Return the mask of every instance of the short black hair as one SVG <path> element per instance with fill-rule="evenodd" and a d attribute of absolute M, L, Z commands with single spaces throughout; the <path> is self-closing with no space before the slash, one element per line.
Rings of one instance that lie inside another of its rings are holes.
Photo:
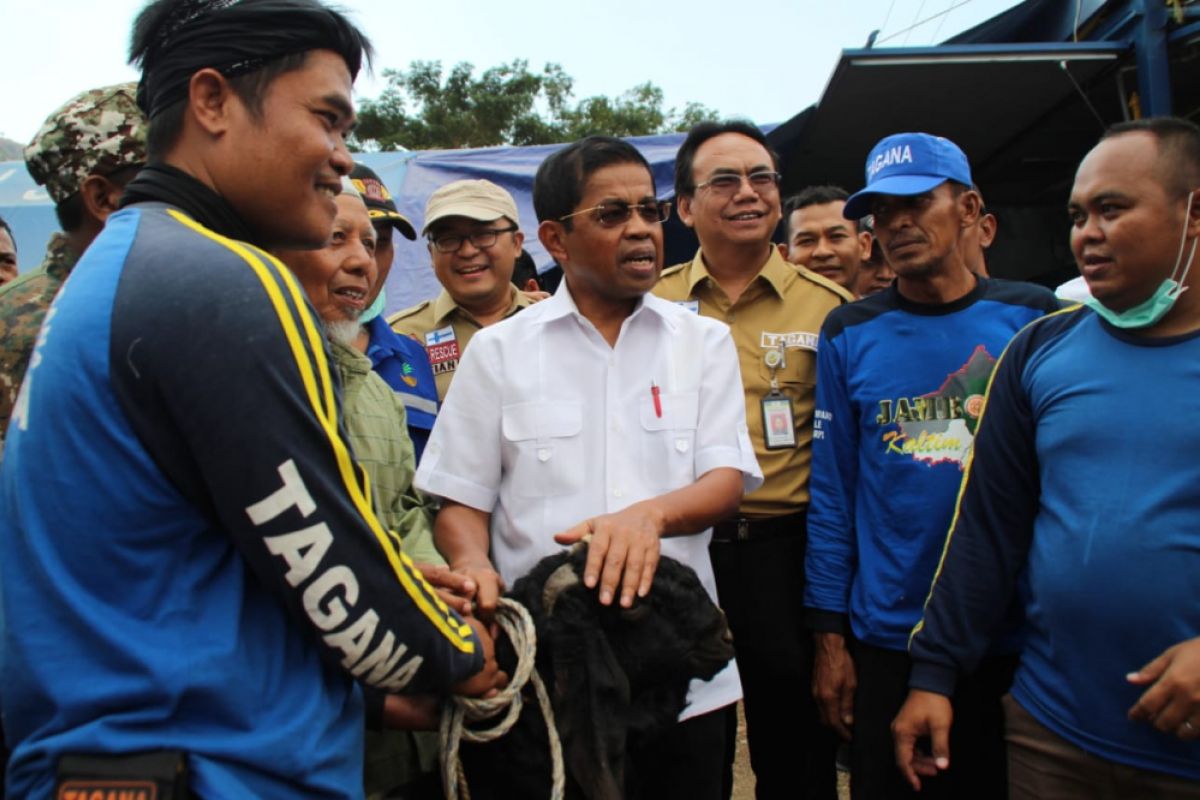
<path fill-rule="evenodd" d="M 511 279 L 511 283 L 518 289 L 523 289 L 529 280 L 532 279 L 540 286 L 540 281 L 535 262 L 530 254 L 523 249 L 516 259 Z"/>
<path fill-rule="evenodd" d="M 1175 193 L 1184 195 L 1200 187 L 1200 126 L 1188 120 L 1176 117 L 1149 117 L 1115 124 L 1107 129 L 1099 141 L 1104 141 L 1127 133 L 1146 132 L 1155 137 L 1159 147 L 1159 159 L 1165 186 Z"/>
<path fill-rule="evenodd" d="M 3 217 L 0 217 L 0 229 L 3 229 L 8 235 L 13 244 L 14 252 L 16 251 L 17 247 L 16 238 L 13 233 L 11 227 Z"/>
<path fill-rule="evenodd" d="M 747 121 L 734 119 L 718 122 L 708 121 L 702 122 L 691 128 L 677 153 L 675 162 L 674 183 L 676 197 L 691 196 L 695 190 L 694 170 L 693 165 L 696 152 L 704 142 L 717 136 L 728 133 L 736 133 L 752 139 L 763 146 L 771 158 L 773 167 L 776 171 L 780 171 L 780 160 L 778 154 L 771 147 L 765 135 L 756 125 Z"/>
<path fill-rule="evenodd" d="M 61 229 L 66 233 L 72 233 L 78 230 L 82 225 L 84 216 L 84 204 L 81 192 L 77 191 L 59 203 L 55 205 L 55 213 Z M 137 175 L 141 168 L 137 165 L 131 165 L 104 176 L 109 181 L 123 188 L 131 180 Z"/>
<path fill-rule="evenodd" d="M 369 39 L 342 14 L 316 0 L 240 0 L 231 7 L 240 12 L 261 12 L 257 21 L 253 18 L 242 27 L 251 29 L 271 17 L 296 12 L 306 15 L 305 25 L 318 28 L 319 47 L 332 50 L 342 56 L 354 78 L 364 58 L 369 62 L 374 52 Z M 129 61 L 140 65 L 143 71 L 143 87 L 139 87 L 139 105 L 143 102 L 142 90 L 146 82 L 145 75 L 154 69 L 164 42 L 173 33 L 206 13 L 196 8 L 205 4 L 205 0 L 151 0 L 136 18 L 131 36 Z M 263 101 L 270 85 L 281 75 L 304 67 L 309 49 L 266 59 L 263 64 L 246 71 L 242 64 L 230 65 L 228 78 L 230 87 L 255 118 L 261 114 Z M 182 127 L 186 105 L 186 92 L 183 98 L 154 111 L 143 105 L 150 118 L 147 134 L 147 154 L 151 161 L 160 160 L 175 142 Z M 219 13 L 225 9 L 214 3 L 214 12 Z M 210 66 L 220 68 L 218 63 L 196 67 Z"/>
<path fill-rule="evenodd" d="M 849 193 L 843 188 L 833 185 L 820 185 L 807 187 L 800 192 L 787 198 L 783 205 L 783 214 L 786 240 L 790 242 L 791 230 L 791 215 L 797 210 L 816 205 L 823 205 L 834 202 L 845 201 L 849 198 Z"/>
<path fill-rule="evenodd" d="M 587 180 L 597 170 L 616 164 L 635 163 L 645 167 L 654 186 L 653 171 L 645 158 L 637 148 L 622 139 L 605 136 L 587 136 L 551 154 L 540 165 L 534 178 L 533 201 L 535 212 L 539 222 L 550 220 L 556 221 L 573 212 L 581 200 Z M 562 221 L 567 230 L 571 230 L 571 219 Z"/>

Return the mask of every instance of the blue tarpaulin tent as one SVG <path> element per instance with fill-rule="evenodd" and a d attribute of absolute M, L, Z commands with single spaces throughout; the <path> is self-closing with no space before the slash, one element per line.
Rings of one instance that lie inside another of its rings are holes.
<path fill-rule="evenodd" d="M 497 147 L 457 150 L 413 151 L 356 154 L 356 158 L 376 171 L 395 197 L 399 210 L 421 230 L 426 199 L 438 187 L 458 179 L 488 179 L 506 188 L 516 199 L 525 236 L 525 247 L 541 271 L 553 264 L 538 241 L 531 194 L 534 174 L 543 159 L 561 145 L 525 147 Z M 21 271 L 32 269 L 40 263 L 47 240 L 58 227 L 51 202 L 45 191 L 34 183 L 21 161 L 0 162 L 0 214 L 10 223 L 16 236 Z M 412 242 L 397 236 L 395 261 L 387 285 L 387 312 L 391 312 L 436 295 L 440 288 L 430 266 L 427 248 L 422 240 Z M 629 138 L 651 163 L 660 195 L 670 195 L 674 158 L 683 134 Z"/>

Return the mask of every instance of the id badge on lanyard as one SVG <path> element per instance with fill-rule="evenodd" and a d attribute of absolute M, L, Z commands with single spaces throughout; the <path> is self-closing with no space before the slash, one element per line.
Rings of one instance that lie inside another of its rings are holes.
<path fill-rule="evenodd" d="M 765 448 L 770 450 L 794 448 L 797 444 L 794 423 L 794 417 L 791 399 L 780 391 L 777 376 L 778 370 L 786 365 L 785 348 L 781 345 L 767 350 L 764 356 L 764 361 L 771 373 L 770 390 L 760 401 L 762 410 Z"/>

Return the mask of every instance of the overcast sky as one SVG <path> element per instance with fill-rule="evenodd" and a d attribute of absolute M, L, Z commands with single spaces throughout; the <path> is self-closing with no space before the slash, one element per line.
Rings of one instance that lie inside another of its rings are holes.
<path fill-rule="evenodd" d="M 361 97 L 376 97 L 384 86 L 383 68 L 404 68 L 413 60 L 441 60 L 446 67 L 464 60 L 481 70 L 522 57 L 537 71 L 547 62 L 558 62 L 575 80 L 575 99 L 599 94 L 617 95 L 648 79 L 663 88 L 668 108 L 696 100 L 726 116 L 743 116 L 760 123 L 783 122 L 818 99 L 842 49 L 862 47 L 872 30 L 881 30 L 877 46 L 922 46 L 937 43 L 1017 4 L 1014 0 L 726 0 L 573 3 L 562 0 L 519 0 L 507 3 L 476 0 L 342 0 L 349 12 L 376 44 L 375 77 L 360 76 L 356 89 Z M 4 0 L 5 41 L 0 53 L 4 89 L 0 96 L 0 135 L 27 143 L 50 111 L 84 89 L 138 77 L 125 63 L 129 27 L 145 0 Z"/>

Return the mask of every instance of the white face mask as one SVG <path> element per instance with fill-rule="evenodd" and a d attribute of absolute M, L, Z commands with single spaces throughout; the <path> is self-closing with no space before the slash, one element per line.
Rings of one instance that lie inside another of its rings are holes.
<path fill-rule="evenodd" d="M 1200 237 L 1193 240 L 1187 262 L 1177 280 L 1175 277 L 1180 268 L 1186 241 L 1193 199 L 1196 192 L 1192 190 L 1189 194 L 1177 260 L 1170 276 L 1163 281 L 1151 296 L 1141 303 L 1121 312 L 1113 311 L 1092 296 L 1083 302 L 1111 324 L 1122 329 L 1136 329 L 1148 327 L 1155 324 L 1162 319 L 1187 288 L 1184 284 L 1195 256 Z"/>

